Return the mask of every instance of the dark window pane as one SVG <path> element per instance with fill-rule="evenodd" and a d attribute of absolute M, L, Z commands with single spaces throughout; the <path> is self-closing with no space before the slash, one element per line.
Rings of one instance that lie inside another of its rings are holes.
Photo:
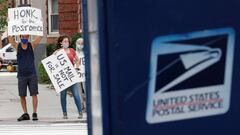
<path fill-rule="evenodd" d="M 58 27 L 59 29 L 58 24 L 59 26 L 58 21 L 58 15 L 51 15 L 51 32 L 58 32 Z"/>
<path fill-rule="evenodd" d="M 56 0 L 52 0 L 52 8 L 51 6 L 52 10 L 52 14 L 58 14 L 58 1 Z"/>

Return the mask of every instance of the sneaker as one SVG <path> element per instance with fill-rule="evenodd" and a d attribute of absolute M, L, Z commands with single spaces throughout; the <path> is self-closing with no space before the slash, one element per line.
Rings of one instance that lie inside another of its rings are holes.
<path fill-rule="evenodd" d="M 82 119 L 83 117 L 83 116 L 82 112 L 79 112 L 79 114 L 78 119 Z"/>
<path fill-rule="evenodd" d="M 67 113 L 65 111 L 63 114 L 63 119 L 68 119 Z"/>
<path fill-rule="evenodd" d="M 30 120 L 30 117 L 28 113 L 24 113 L 22 116 L 17 119 L 18 121 L 29 120 Z"/>
<path fill-rule="evenodd" d="M 32 115 L 32 119 L 33 121 L 37 121 L 38 120 L 37 113 L 33 113 Z"/>

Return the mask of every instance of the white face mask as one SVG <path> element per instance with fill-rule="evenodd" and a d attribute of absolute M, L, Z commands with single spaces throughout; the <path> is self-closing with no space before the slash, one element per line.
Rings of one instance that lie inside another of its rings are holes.
<path fill-rule="evenodd" d="M 63 43 L 62 45 L 64 49 L 65 47 L 65 49 L 69 47 L 69 43 Z"/>
<path fill-rule="evenodd" d="M 77 46 L 77 49 L 82 50 L 83 50 L 84 46 L 79 44 L 75 45 Z"/>

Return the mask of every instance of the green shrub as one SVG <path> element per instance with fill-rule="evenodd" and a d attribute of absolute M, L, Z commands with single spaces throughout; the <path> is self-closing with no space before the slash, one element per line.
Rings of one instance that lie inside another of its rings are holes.
<path fill-rule="evenodd" d="M 38 67 L 40 79 L 39 82 L 40 83 L 46 84 L 50 84 L 51 82 L 49 77 L 42 63 L 41 64 L 40 63 Z"/>
<path fill-rule="evenodd" d="M 52 55 L 55 50 L 56 50 L 57 46 L 54 44 L 49 44 L 49 46 L 48 44 L 46 48 L 47 56 L 48 56 Z"/>

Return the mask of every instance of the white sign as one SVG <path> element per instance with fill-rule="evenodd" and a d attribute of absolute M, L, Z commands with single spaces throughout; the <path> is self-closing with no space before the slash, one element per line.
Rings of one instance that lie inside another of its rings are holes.
<path fill-rule="evenodd" d="M 8 20 L 9 18 L 8 27 L 8 35 L 25 35 L 23 34 L 34 35 L 43 36 L 43 26 L 41 10 L 36 8 L 30 7 L 19 7 L 17 8 L 9 8 L 8 11 Z"/>
<path fill-rule="evenodd" d="M 230 97 L 232 81 L 233 61 L 235 33 L 233 29 L 229 28 L 223 28 L 225 29 L 208 30 L 200 32 L 195 32 L 187 34 L 168 36 L 156 38 L 153 42 L 151 56 L 150 77 L 148 91 L 148 95 L 146 119 L 149 124 L 196 118 L 217 115 L 226 113 L 230 107 Z"/>
<path fill-rule="evenodd" d="M 52 82 L 57 93 L 61 92 L 62 91 L 76 83 L 80 80 L 78 75 L 76 71 L 73 66 L 64 50 L 60 49 L 57 53 L 52 55 L 48 57 L 43 60 L 42 61 L 43 64 L 51 81 Z"/>
<path fill-rule="evenodd" d="M 80 78 L 80 82 L 85 82 L 86 79 L 85 74 L 85 58 L 83 53 L 78 56 L 80 61 L 80 71 L 79 69 L 78 74 Z"/>

